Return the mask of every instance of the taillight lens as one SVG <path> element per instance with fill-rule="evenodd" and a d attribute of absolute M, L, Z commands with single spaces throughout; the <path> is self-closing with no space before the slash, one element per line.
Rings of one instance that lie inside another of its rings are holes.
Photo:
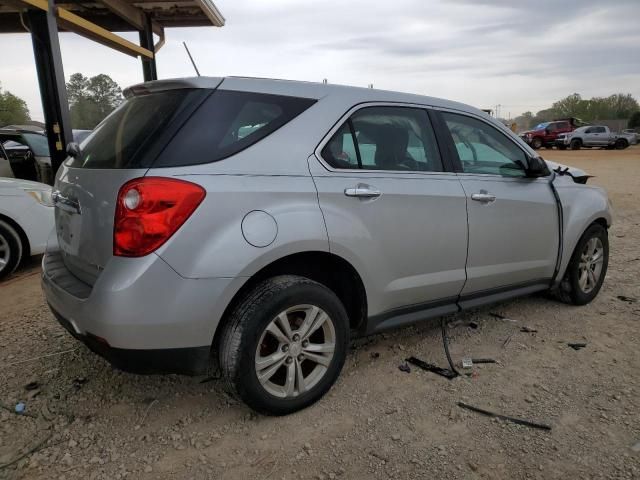
<path fill-rule="evenodd" d="M 115 256 L 138 257 L 149 254 L 161 246 L 179 229 L 195 210 L 207 194 L 202 187 L 193 183 L 172 178 L 154 177 L 144 177 L 129 181 L 120 188 L 117 200 L 114 225 L 113 252 Z"/>

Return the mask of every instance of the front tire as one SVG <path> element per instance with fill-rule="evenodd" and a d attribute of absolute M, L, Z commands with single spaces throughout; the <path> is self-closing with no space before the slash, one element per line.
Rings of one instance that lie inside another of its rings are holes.
<path fill-rule="evenodd" d="M 22 258 L 22 244 L 18 234 L 12 226 L 1 220 L 0 221 L 0 281 L 15 271 Z"/>
<path fill-rule="evenodd" d="M 584 233 L 577 244 L 568 266 L 567 271 L 558 290 L 558 296 L 562 301 L 576 305 L 584 305 L 589 303 L 596 297 L 600 290 L 607 272 L 609 255 L 609 246 L 607 230 L 601 224 L 592 224 Z"/>
<path fill-rule="evenodd" d="M 331 387 L 339 375 L 345 361 L 349 339 L 349 321 L 344 307 L 336 295 L 326 287 L 305 277 L 285 275 L 268 279 L 255 286 L 233 310 L 222 332 L 219 357 L 221 369 L 230 391 L 257 412 L 270 415 L 285 415 L 306 407 L 320 399 Z"/>
<path fill-rule="evenodd" d="M 531 143 L 531 147 L 535 150 L 539 149 L 543 146 L 543 142 L 541 138 L 537 137 L 536 137 L 532 139 Z"/>
<path fill-rule="evenodd" d="M 581 148 L 582 144 L 581 140 L 579 139 L 574 139 L 570 141 L 570 149 L 573 150 L 578 150 Z"/>

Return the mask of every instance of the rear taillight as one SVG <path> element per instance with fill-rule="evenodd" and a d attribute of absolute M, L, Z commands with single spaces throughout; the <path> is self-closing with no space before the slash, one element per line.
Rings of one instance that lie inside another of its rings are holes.
<path fill-rule="evenodd" d="M 184 223 L 204 199 L 206 192 L 201 186 L 182 180 L 158 177 L 144 177 L 129 181 L 120 188 L 117 200 L 114 225 L 113 252 L 114 256 L 139 257 L 151 253 L 167 241 Z"/>

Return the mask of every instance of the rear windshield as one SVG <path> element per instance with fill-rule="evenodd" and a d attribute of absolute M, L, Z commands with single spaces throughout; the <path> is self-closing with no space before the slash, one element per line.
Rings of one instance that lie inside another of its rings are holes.
<path fill-rule="evenodd" d="M 133 97 L 122 104 L 94 129 L 90 136 L 83 141 L 80 155 L 70 159 L 68 165 L 77 168 L 109 169 L 130 168 L 145 168 L 150 166 L 158 153 L 171 137 L 173 131 L 211 92 L 206 90 L 190 89 L 177 89 Z"/>
<path fill-rule="evenodd" d="M 257 93 L 225 90 L 216 90 L 195 112 L 153 165 L 155 167 L 168 167 L 200 164 L 218 161 L 235 154 L 258 142 L 284 125 L 315 103 L 314 99 Z"/>

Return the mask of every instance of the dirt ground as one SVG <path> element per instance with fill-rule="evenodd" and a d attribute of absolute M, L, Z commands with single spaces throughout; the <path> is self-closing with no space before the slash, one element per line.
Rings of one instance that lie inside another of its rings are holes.
<path fill-rule="evenodd" d="M 437 322 L 359 340 L 351 349 L 340 380 L 323 400 L 308 409 L 281 419 L 258 416 L 227 396 L 218 380 L 175 376 L 138 376 L 119 372 L 70 337 L 49 313 L 40 291 L 37 259 L 0 286 L 0 403 L 9 410 L 0 408 L 0 478 L 68 479 L 175 478 L 256 479 L 410 478 L 443 479 L 623 479 L 640 478 L 640 300 L 640 255 L 640 145 L 623 151 L 541 151 L 546 158 L 583 168 L 597 177 L 591 181 L 608 189 L 615 211 L 615 223 L 610 232 L 611 252 L 609 272 L 600 296 L 588 307 L 570 307 L 542 296 L 534 296 L 457 316 L 451 328 L 453 356 L 493 357 L 500 363 L 474 366 L 473 376 L 449 380 L 413 367 L 407 374 L 397 368 L 411 354 L 445 367 L 446 363 Z M 458 400 L 505 414 L 550 424 L 549 432 L 492 419 L 457 407 Z M 27 417 L 11 412 L 18 401 L 25 402 Z M 566 342 L 585 342 L 588 346 L 576 352 Z M 36 448 L 35 452 L 7 466 L 27 450 Z M 521 333 L 522 326 L 537 329 L 537 333 Z M 67 352 L 30 361 L 35 356 Z M 508 320 L 497 320 L 491 313 L 501 314 Z"/>

